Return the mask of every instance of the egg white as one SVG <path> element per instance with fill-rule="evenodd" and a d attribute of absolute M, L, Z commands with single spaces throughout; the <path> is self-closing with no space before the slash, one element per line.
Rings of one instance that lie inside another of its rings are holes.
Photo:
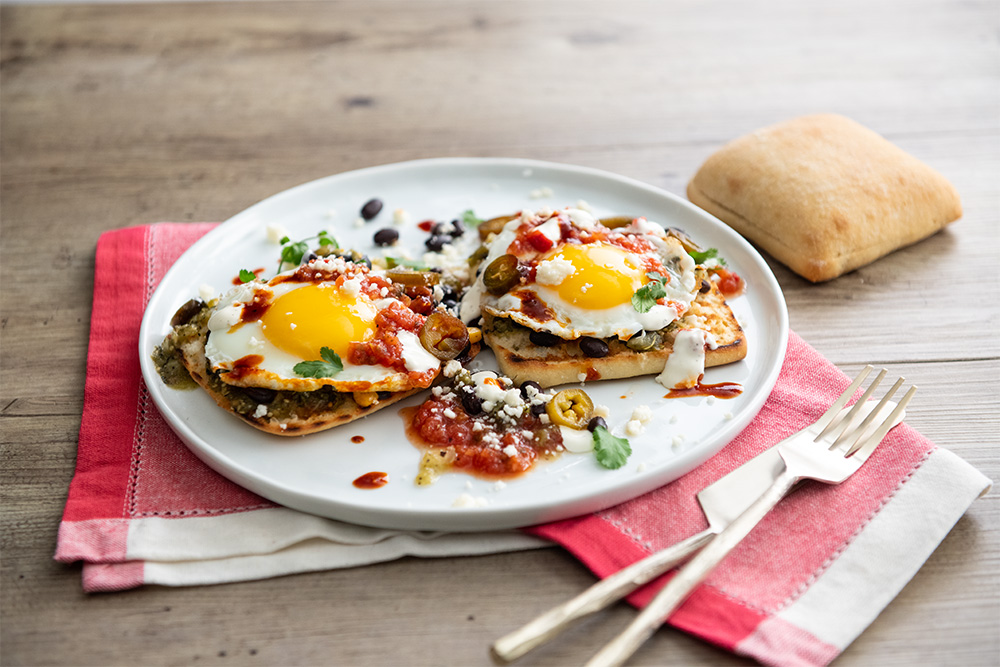
<path fill-rule="evenodd" d="M 548 332 L 565 339 L 577 339 L 584 336 L 603 338 L 616 336 L 624 340 L 644 330 L 651 331 L 661 330 L 683 315 L 697 294 L 697 286 L 694 274 L 695 262 L 674 239 L 668 239 L 663 226 L 639 218 L 635 223 L 616 231 L 642 237 L 654 247 L 652 253 L 667 269 L 671 279 L 665 284 L 666 299 L 679 305 L 655 304 L 645 313 L 639 313 L 629 301 L 603 309 L 588 309 L 569 303 L 558 294 L 558 285 L 546 285 L 536 282 L 520 286 L 499 297 L 489 294 L 480 275 L 463 300 L 461 316 L 466 322 L 476 315 L 477 310 L 485 311 L 495 317 L 506 317 L 533 330 Z M 490 244 L 488 254 L 482 265 L 484 269 L 497 258 L 505 254 L 516 238 L 522 219 L 518 218 L 509 222 Z M 540 320 L 522 311 L 522 299 L 533 294 L 555 315 L 551 320 Z M 570 208 L 565 213 L 573 225 L 584 228 L 594 227 L 598 222 L 589 212 Z M 559 248 L 558 227 L 553 218 L 536 228 L 558 244 L 546 254 L 553 255 Z"/>
<path fill-rule="evenodd" d="M 294 366 L 303 361 L 313 361 L 282 350 L 269 340 L 261 320 L 246 322 L 237 327 L 244 305 L 252 302 L 255 295 L 262 295 L 272 301 L 292 291 L 317 283 L 303 282 L 281 282 L 271 285 L 256 281 L 238 286 L 221 298 L 209 320 L 205 354 L 213 371 L 229 371 L 236 361 L 250 355 L 257 355 L 263 358 L 246 377 L 237 380 L 227 379 L 227 373 L 223 372 L 221 378 L 233 385 L 264 387 L 277 390 L 310 391 L 329 386 L 338 391 L 402 391 L 412 388 L 407 374 L 381 365 L 355 365 L 342 357 L 343 370 L 329 378 L 305 378 L 295 372 Z M 403 346 L 404 363 L 408 371 L 423 372 L 440 367 L 440 361 L 424 349 L 416 335 L 406 331 L 398 331 L 398 336 Z M 390 297 L 362 305 L 370 314 L 396 300 Z"/>

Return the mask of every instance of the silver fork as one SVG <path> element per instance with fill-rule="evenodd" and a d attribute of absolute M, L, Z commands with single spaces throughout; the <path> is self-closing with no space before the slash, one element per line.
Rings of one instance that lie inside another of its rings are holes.
<path fill-rule="evenodd" d="M 726 556 L 800 480 L 811 479 L 830 484 L 840 484 L 861 467 L 892 427 L 916 391 L 913 386 L 890 412 L 890 398 L 905 381 L 901 377 L 875 407 L 856 425 L 866 411 L 863 407 L 886 374 L 886 369 L 882 370 L 843 420 L 835 423 L 834 419 L 874 368 L 868 365 L 830 408 L 817 422 L 775 446 L 786 466 L 772 485 L 758 500 L 716 537 L 678 573 L 622 633 L 606 645 L 586 664 L 590 667 L 621 665 L 635 652 Z"/>

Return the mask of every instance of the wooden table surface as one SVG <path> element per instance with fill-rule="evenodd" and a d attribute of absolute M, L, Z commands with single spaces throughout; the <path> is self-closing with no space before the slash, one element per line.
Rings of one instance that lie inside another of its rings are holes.
<path fill-rule="evenodd" d="M 907 422 L 999 480 L 1000 280 L 1000 53 L 998 4 L 990 1 L 702 2 L 397 2 L 378 1 L 3 6 L 2 18 L 2 284 L 0 426 L 2 430 L 2 663 L 7 664 L 487 664 L 490 641 L 594 581 L 588 570 L 560 549 L 442 560 L 404 559 L 374 566 L 220 586 L 83 595 L 79 567 L 54 563 L 55 533 L 73 470 L 82 403 L 96 239 L 106 230 L 152 221 L 222 221 L 264 197 L 317 177 L 373 165 L 433 156 L 517 156 L 584 165 L 617 172 L 683 195 L 687 180 L 712 150 L 746 131 L 804 113 L 832 110 L 860 121 L 942 172 L 962 194 L 965 217 L 944 232 L 828 284 L 810 285 L 768 258 L 786 296 L 792 329 L 848 373 L 872 361 L 921 385 Z M 843 665 L 903 664 L 996 665 L 1000 660 L 1000 508 L 996 490 L 973 505 L 909 585 L 837 662 Z M 528 665 L 579 664 L 635 614 L 623 603 L 524 661 Z M 632 664 L 738 664 L 747 662 L 676 631 L 661 630 Z"/>

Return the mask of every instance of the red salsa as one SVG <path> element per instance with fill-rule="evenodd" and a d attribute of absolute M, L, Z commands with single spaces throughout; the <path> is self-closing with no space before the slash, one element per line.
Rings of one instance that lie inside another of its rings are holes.
<path fill-rule="evenodd" d="M 407 431 L 414 443 L 446 458 L 448 467 L 493 478 L 510 477 L 526 472 L 541 458 L 555 458 L 563 449 L 563 440 L 558 426 L 548 423 L 543 403 L 532 403 L 531 399 L 513 400 L 508 402 L 483 400 L 477 396 L 475 386 L 459 385 L 453 389 L 435 388 L 435 395 L 416 408 L 404 409 L 403 415 L 409 425 Z M 512 387 L 500 383 L 510 380 L 497 378 L 494 382 L 498 392 L 510 391 Z M 472 416 L 466 408 L 465 403 L 476 412 Z"/>

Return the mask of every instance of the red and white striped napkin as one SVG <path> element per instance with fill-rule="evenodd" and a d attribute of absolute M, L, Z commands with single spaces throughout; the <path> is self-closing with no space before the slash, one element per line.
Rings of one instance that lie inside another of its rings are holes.
<path fill-rule="evenodd" d="M 779 380 L 760 414 L 740 436 L 707 463 L 677 481 L 611 510 L 526 530 L 473 534 L 404 532 L 362 527 L 312 516 L 275 505 L 234 484 L 207 468 L 179 441 L 152 404 L 139 372 L 138 331 L 146 302 L 167 269 L 185 249 L 214 225 L 163 223 L 104 233 L 98 243 L 86 390 L 76 469 L 59 532 L 56 559 L 63 562 L 83 561 L 83 587 L 88 592 L 121 590 L 146 584 L 177 586 L 220 583 L 374 563 L 404 556 L 453 556 L 562 545 L 602 577 L 706 527 L 695 493 L 756 454 L 815 420 L 849 383 L 846 377 L 793 333 Z M 973 501 L 990 488 L 990 481 L 961 459 L 902 424 L 856 475 L 838 487 L 806 486 L 778 506 L 670 619 L 670 624 L 734 652 L 774 665 L 821 665 L 829 663 L 866 628 L 915 573 Z M 668 576 L 631 595 L 632 604 L 644 605 Z"/>

